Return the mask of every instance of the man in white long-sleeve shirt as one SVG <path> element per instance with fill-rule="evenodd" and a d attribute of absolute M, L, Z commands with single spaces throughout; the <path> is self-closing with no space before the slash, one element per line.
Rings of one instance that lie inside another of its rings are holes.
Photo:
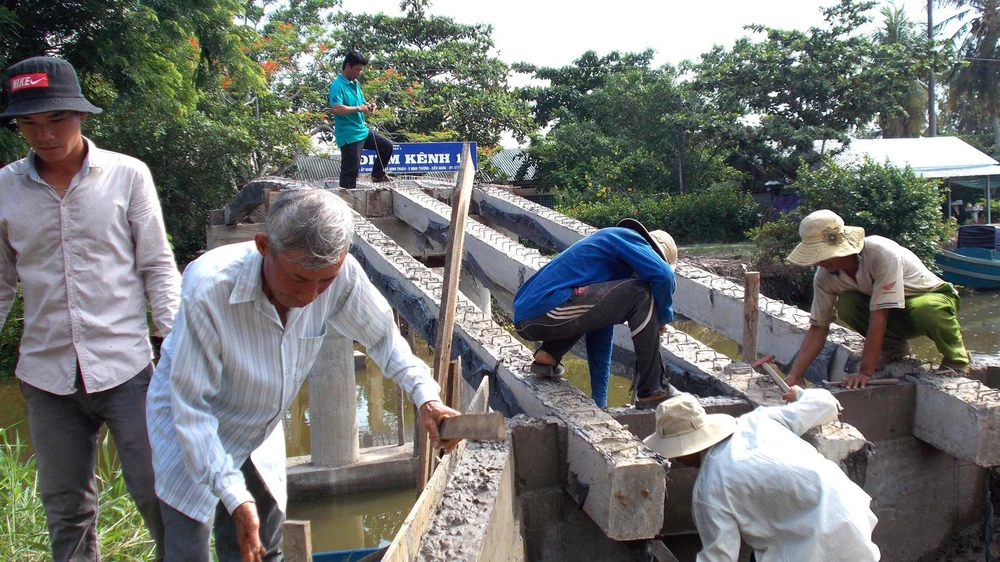
<path fill-rule="evenodd" d="M 251 242 L 222 247 L 209 252 L 187 266 L 182 280 L 182 299 L 174 330 L 162 345 L 161 358 L 149 389 L 147 416 L 159 497 L 165 525 L 166 560 L 187 562 L 210 561 L 209 542 L 214 519 L 216 527 L 216 549 L 220 560 L 279 560 L 285 496 L 285 463 L 283 435 L 278 426 L 316 359 L 328 329 L 362 343 L 382 372 L 401 386 L 420 409 L 421 419 L 435 442 L 439 420 L 458 413 L 444 406 L 438 398 L 439 390 L 426 365 L 412 353 L 395 326 L 389 304 L 370 283 L 359 263 L 348 252 L 353 232 L 352 212 L 340 198 L 326 190 L 284 191 L 269 208 L 264 231 Z M 219 537 L 219 525 L 235 526 L 235 536 Z"/>
<path fill-rule="evenodd" d="M 170 332 L 180 293 L 180 279 L 167 238 L 161 210 L 149 168 L 132 157 L 100 149 L 82 135 L 81 126 L 88 115 L 101 112 L 83 96 L 74 68 L 62 59 L 36 56 L 9 67 L 5 74 L 9 102 L 0 119 L 16 118 L 18 128 L 31 148 L 26 157 L 0 170 L 0 323 L 8 316 L 19 279 L 23 293 L 24 321 L 16 371 L 26 403 L 42 501 L 45 509 L 53 558 L 56 562 L 100 560 L 96 529 L 98 503 L 94 471 L 100 430 L 106 424 L 116 444 L 126 483 L 162 557 L 162 522 L 155 492 L 149 443 L 145 429 L 145 397 L 153 366 L 145 304 L 148 297 L 156 326 L 164 335 Z"/>
<path fill-rule="evenodd" d="M 698 562 L 735 562 L 739 556 L 741 539 L 753 548 L 757 562 L 853 562 L 878 561 L 881 553 L 870 537 L 878 520 L 870 509 L 871 498 L 834 464 L 799 437 L 810 428 L 834 421 L 839 410 L 837 401 L 827 390 L 793 387 L 784 398 L 794 401 L 781 407 L 761 407 L 737 419 L 725 414 L 707 414 L 695 398 L 687 393 L 662 403 L 657 410 L 657 431 L 643 442 L 666 458 L 676 458 L 686 466 L 701 467 L 692 494 L 692 512 L 703 546 Z"/>

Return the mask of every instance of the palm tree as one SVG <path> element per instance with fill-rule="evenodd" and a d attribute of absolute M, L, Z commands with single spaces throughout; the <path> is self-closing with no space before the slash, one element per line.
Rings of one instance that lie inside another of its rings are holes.
<path fill-rule="evenodd" d="M 900 100 L 900 110 L 894 114 L 881 113 L 878 118 L 878 124 L 884 138 L 909 138 L 919 136 L 924 128 L 924 118 L 927 106 L 927 86 L 919 80 L 913 80 L 909 85 L 904 98 Z M 873 38 L 876 43 L 883 46 L 893 45 L 908 52 L 915 51 L 923 39 L 917 29 L 916 23 L 909 19 L 904 9 L 890 2 L 888 6 L 884 6 L 880 11 L 884 18 L 884 27 L 876 31 Z"/>
<path fill-rule="evenodd" d="M 1000 147 L 1000 16 L 1000 0 L 938 0 L 942 6 L 952 6 L 959 9 L 958 13 L 941 24 L 946 25 L 956 21 L 961 24 L 952 38 L 963 60 L 950 71 L 946 77 L 949 87 L 948 103 L 950 108 L 955 108 L 964 102 L 985 107 L 991 121 L 995 150 Z"/>

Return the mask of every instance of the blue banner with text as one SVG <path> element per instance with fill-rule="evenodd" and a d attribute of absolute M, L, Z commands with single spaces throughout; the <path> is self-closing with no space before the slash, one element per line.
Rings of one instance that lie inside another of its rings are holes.
<path fill-rule="evenodd" d="M 414 174 L 434 172 L 457 172 L 461 164 L 461 155 L 464 142 L 429 142 L 427 143 L 394 143 L 393 153 L 387 168 L 388 173 L 399 174 Z M 360 173 L 371 173 L 376 157 L 376 152 L 372 150 L 363 150 L 360 165 Z M 477 169 L 476 143 L 470 142 L 470 149 L 473 167 Z"/>

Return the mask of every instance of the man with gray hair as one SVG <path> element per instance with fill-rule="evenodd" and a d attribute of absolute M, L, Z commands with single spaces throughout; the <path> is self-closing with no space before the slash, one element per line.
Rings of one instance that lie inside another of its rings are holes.
<path fill-rule="evenodd" d="M 330 191 L 306 189 L 283 192 L 271 205 L 264 230 L 251 242 L 215 248 L 187 266 L 182 279 L 182 298 L 174 329 L 162 345 L 160 360 L 148 391 L 147 420 L 156 477 L 156 490 L 164 517 L 166 561 L 210 561 L 210 538 L 214 520 L 219 560 L 281 560 L 281 529 L 286 496 L 284 438 L 279 424 L 315 362 L 328 328 L 363 344 L 384 373 L 402 387 L 416 404 L 433 442 L 438 440 L 437 425 L 443 418 L 459 414 L 441 403 L 438 388 L 425 363 L 414 356 L 395 326 L 390 306 L 369 281 L 359 263 L 347 253 L 354 233 L 351 210 Z"/>

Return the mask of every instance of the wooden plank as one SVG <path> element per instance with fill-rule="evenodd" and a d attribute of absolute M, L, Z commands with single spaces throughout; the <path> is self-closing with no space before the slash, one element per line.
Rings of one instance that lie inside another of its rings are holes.
<path fill-rule="evenodd" d="M 756 361 L 757 349 L 758 317 L 758 303 L 760 283 L 760 272 L 750 271 L 745 273 L 744 310 L 743 343 L 742 358 L 743 362 L 752 364 Z"/>
<path fill-rule="evenodd" d="M 465 227 L 471 195 L 474 173 L 469 144 L 465 143 L 463 147 L 462 162 L 459 173 L 459 182 L 452 194 L 452 213 L 448 231 L 445 260 L 440 313 L 435 348 L 434 372 L 440 385 L 446 381 L 447 366 L 450 360 L 458 292 L 458 282 L 461 271 L 465 234 Z"/>
<path fill-rule="evenodd" d="M 283 543 L 282 548 L 286 562 L 312 562 L 311 529 L 310 521 L 288 520 L 283 525 Z"/>
<path fill-rule="evenodd" d="M 436 380 L 444 393 L 443 400 L 449 400 L 448 387 L 448 375 L 458 296 L 458 282 L 461 271 L 465 234 L 465 227 L 471 195 L 474 174 L 469 143 L 464 143 L 458 184 L 452 194 L 452 212 L 447 241 L 440 311 L 438 319 L 433 370 Z M 423 490 L 433 470 L 434 456 L 428 436 L 420 441 L 420 461 L 421 473 L 417 491 Z"/>

